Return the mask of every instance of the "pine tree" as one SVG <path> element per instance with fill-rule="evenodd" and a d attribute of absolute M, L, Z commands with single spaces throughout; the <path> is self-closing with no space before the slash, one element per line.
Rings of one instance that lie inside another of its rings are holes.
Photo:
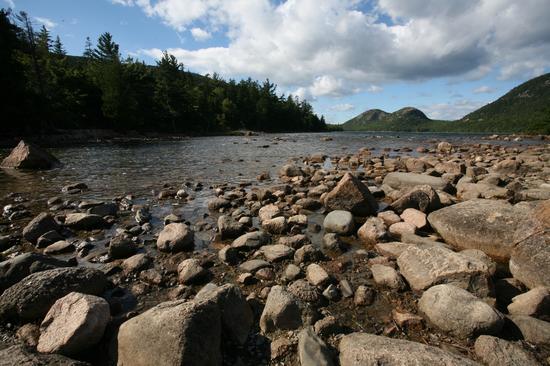
<path fill-rule="evenodd" d="M 111 34 L 107 32 L 99 36 L 97 46 L 93 52 L 93 58 L 100 61 L 120 62 L 119 45 L 114 42 Z"/>
<path fill-rule="evenodd" d="M 40 31 L 37 35 L 37 41 L 36 41 L 39 51 L 44 53 L 46 54 L 50 51 L 51 47 L 51 43 L 52 43 L 50 34 L 47 28 L 43 25 L 42 26 L 40 30 Z"/>
<path fill-rule="evenodd" d="M 63 46 L 59 36 L 57 36 L 54 42 L 53 49 L 53 53 L 58 56 L 62 56 L 66 55 L 66 52 Z"/>
<path fill-rule="evenodd" d="M 90 37 L 86 37 L 85 46 L 84 53 L 83 51 L 83 56 L 89 59 L 91 59 L 93 56 L 92 41 L 91 43 Z"/>

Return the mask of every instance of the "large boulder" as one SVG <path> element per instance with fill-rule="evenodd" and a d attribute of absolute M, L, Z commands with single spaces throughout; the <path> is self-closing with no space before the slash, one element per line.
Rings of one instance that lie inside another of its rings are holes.
<path fill-rule="evenodd" d="M 333 190 L 326 194 L 324 201 L 325 207 L 330 210 L 340 210 L 349 211 L 353 214 L 359 216 L 367 216 L 375 213 L 378 209 L 378 205 L 375 199 L 372 195 L 367 187 L 358 179 L 348 172 L 342 178 Z"/>
<path fill-rule="evenodd" d="M 282 287 L 277 285 L 272 287 L 267 298 L 265 306 L 260 319 L 260 327 L 262 332 L 266 333 L 278 330 L 289 330 L 296 329 L 302 325 L 301 310 L 297 299 Z"/>
<path fill-rule="evenodd" d="M 441 203 L 438 193 L 429 185 L 419 185 L 421 186 L 416 186 L 407 191 L 398 199 L 391 204 L 392 209 L 399 213 L 400 213 L 409 208 L 413 208 L 428 213 L 437 210 L 441 208 Z"/>
<path fill-rule="evenodd" d="M 229 239 L 233 239 L 237 238 L 243 234 L 246 230 L 246 226 L 236 221 L 231 217 L 227 215 L 223 215 L 218 218 L 218 230 L 222 240 Z"/>
<path fill-rule="evenodd" d="M 7 168 L 41 170 L 46 170 L 58 167 L 61 165 L 60 161 L 46 151 L 31 143 L 21 140 L 17 146 L 12 150 L 9 156 L 4 159 L 0 165 L 1 168 Z"/>
<path fill-rule="evenodd" d="M 31 274 L 16 284 L 7 289 L 0 297 L 0 318 L 7 319 L 18 319 L 31 321 L 42 318 L 48 311 L 53 304 L 60 298 L 72 292 L 79 292 L 87 294 L 98 295 L 102 294 L 106 288 L 107 284 L 107 280 L 103 272 L 95 269 L 79 267 L 81 268 L 61 268 L 53 269 Z"/>
<path fill-rule="evenodd" d="M 262 246 L 270 243 L 272 237 L 267 233 L 263 231 L 255 231 L 253 232 L 247 233 L 239 237 L 232 242 L 231 246 L 239 250 L 247 251 L 260 248 Z"/>
<path fill-rule="evenodd" d="M 382 365 L 386 366 L 421 365 L 469 366 L 475 366 L 480 364 L 455 353 L 448 352 L 436 347 L 430 346 L 420 343 L 397 339 L 365 333 L 352 333 L 343 337 L 339 345 L 340 356 L 339 358 L 341 366 L 353 366 Z"/>
<path fill-rule="evenodd" d="M 458 337 L 466 338 L 482 334 L 495 334 L 499 332 L 504 324 L 504 316 L 489 305 L 467 291 L 455 286 L 446 284 L 434 286 L 424 292 L 418 303 L 419 310 L 431 324 L 444 331 L 452 334 Z"/>
<path fill-rule="evenodd" d="M 47 354 L 31 353 L 24 345 L 16 345 L 5 348 L 0 351 L 0 366 L 13 366 L 13 365 L 30 366 L 90 366 L 90 364 L 83 362 L 71 359 L 65 356 L 53 354 Z"/>
<path fill-rule="evenodd" d="M 343 235 L 351 234 L 353 230 L 355 225 L 354 221 L 353 216 L 351 212 L 340 210 L 336 210 L 329 213 L 325 218 L 323 224 L 324 228 L 327 233 L 335 233 Z"/>
<path fill-rule="evenodd" d="M 66 216 L 64 224 L 68 227 L 72 229 L 79 230 L 92 230 L 105 228 L 107 224 L 103 217 L 98 215 L 93 214 L 81 213 L 71 213 Z"/>
<path fill-rule="evenodd" d="M 477 249 L 481 250 L 494 259 L 503 261 L 509 259 L 515 244 L 514 238 L 516 230 L 520 229 L 526 217 L 531 211 L 528 207 L 518 205 L 514 206 L 505 201 L 491 200 L 469 200 L 433 212 L 428 215 L 428 220 L 430 224 L 441 236 L 446 242 L 460 249 Z"/>
<path fill-rule="evenodd" d="M 72 292 L 56 301 L 50 309 L 41 324 L 41 330 L 37 348 L 38 351 L 44 353 L 60 353 L 66 355 L 75 355 L 84 350 L 89 348 L 99 342 L 110 319 L 110 311 L 109 304 L 101 297 L 74 292 Z"/>
<path fill-rule="evenodd" d="M 538 234 L 530 237 L 520 243 L 513 249 L 509 263 L 510 271 L 514 277 L 519 280 L 531 289 L 542 286 L 550 287 L 550 234 Z"/>
<path fill-rule="evenodd" d="M 514 325 L 519 331 L 522 337 L 528 342 L 535 344 L 550 346 L 550 322 L 545 321 L 532 317 L 524 315 L 510 315 L 509 318 Z"/>
<path fill-rule="evenodd" d="M 185 223 L 173 223 L 165 226 L 163 230 L 160 233 L 157 240 L 157 247 L 160 251 L 167 252 L 177 252 L 189 250 L 192 250 L 194 246 L 194 233 Z"/>
<path fill-rule="evenodd" d="M 537 366 L 540 364 L 535 357 L 526 351 L 520 346 L 514 343 L 493 336 L 481 335 L 476 341 L 474 347 L 475 353 L 484 364 L 488 366 L 504 366 L 508 365 Z"/>
<path fill-rule="evenodd" d="M 32 219 L 23 230 L 23 237 L 31 243 L 35 244 L 39 237 L 48 232 L 52 231 L 56 231 L 60 229 L 60 227 L 53 217 L 48 213 L 44 212 L 35 217 L 33 220 Z"/>
<path fill-rule="evenodd" d="M 118 366 L 188 365 L 193 366 L 217 366 L 222 364 L 221 347 L 221 321 L 220 310 L 214 302 L 206 301 L 194 301 L 189 302 L 180 301 L 164 302 L 125 322 L 121 325 L 118 334 Z"/>
<path fill-rule="evenodd" d="M 408 282 L 413 290 L 418 291 L 423 291 L 434 285 L 441 284 L 452 284 L 463 289 L 470 291 L 480 296 L 488 296 L 490 292 L 489 267 L 482 261 L 473 257 L 454 252 L 446 248 L 433 246 L 421 248 L 415 245 L 409 245 L 398 258 L 397 261 L 401 273 Z"/>
<path fill-rule="evenodd" d="M 424 174 L 396 172 L 392 172 L 387 174 L 382 183 L 392 188 L 398 190 L 415 188 L 413 187 L 418 186 L 422 186 L 426 185 L 431 187 L 435 190 L 439 190 L 446 191 L 449 187 L 449 183 L 445 179 Z"/>
<path fill-rule="evenodd" d="M 298 335 L 298 354 L 301 366 L 332 366 L 334 364 L 327 346 L 321 338 L 316 335 L 312 327 L 305 327 Z"/>

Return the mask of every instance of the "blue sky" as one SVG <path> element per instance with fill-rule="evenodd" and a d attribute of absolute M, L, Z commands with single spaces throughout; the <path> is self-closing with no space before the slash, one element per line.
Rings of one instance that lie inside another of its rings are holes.
<path fill-rule="evenodd" d="M 390 112 L 406 106 L 418 107 L 433 119 L 456 119 L 495 99 L 523 81 L 550 70 L 550 5 L 547 0 L 525 0 L 521 2 L 510 0 L 308 0 L 270 1 L 266 0 L 2 0 L 2 7 L 12 7 L 14 11 L 27 11 L 38 27 L 45 24 L 54 35 L 59 35 L 69 54 L 82 54 L 86 36 L 95 41 L 102 32 L 110 31 L 124 56 L 131 56 L 153 64 L 162 50 L 168 49 L 191 71 L 202 73 L 217 72 L 227 78 L 251 77 L 261 80 L 268 78 L 277 84 L 281 93 L 291 93 L 310 100 L 318 114 L 323 114 L 330 123 L 341 123 L 369 108 L 379 108 Z"/>

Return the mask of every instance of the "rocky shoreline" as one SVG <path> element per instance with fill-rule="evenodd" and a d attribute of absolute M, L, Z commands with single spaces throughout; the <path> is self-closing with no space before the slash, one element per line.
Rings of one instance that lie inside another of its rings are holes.
<path fill-rule="evenodd" d="M 454 146 L 447 142 L 417 148 L 418 157 L 374 156 L 368 148 L 343 156 L 314 155 L 292 161 L 281 167 L 279 177 L 259 172 L 257 185 L 203 187 L 199 185 L 164 184 L 149 206 L 130 194 L 103 201 L 80 199 L 89 187 L 80 182 L 60 188 L 60 195 L 49 199 L 46 207 L 37 206 L 16 191 L 4 198 L 3 217 L 0 221 L 0 342 L 0 365 L 22 364 L 99 365 L 379 365 L 434 364 L 457 365 L 541 365 L 550 364 L 550 148 L 547 144 L 524 147 L 499 146 L 488 143 Z M 163 217 L 152 217 L 151 204 L 186 205 L 197 190 L 211 189 L 213 198 L 207 203 L 209 214 L 202 217 L 181 217 L 175 211 Z M 332 169 L 322 168 L 329 158 Z"/>

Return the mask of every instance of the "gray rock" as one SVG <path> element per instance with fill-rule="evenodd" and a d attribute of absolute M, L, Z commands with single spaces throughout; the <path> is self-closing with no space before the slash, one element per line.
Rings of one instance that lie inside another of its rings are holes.
<path fill-rule="evenodd" d="M 46 170 L 55 168 L 61 166 L 60 161 L 56 159 L 53 155 L 33 144 L 21 140 L 19 143 L 1 163 L 0 167 L 7 168 L 37 170 Z"/>
<path fill-rule="evenodd" d="M 260 208 L 258 215 L 260 222 L 261 222 L 275 218 L 280 216 L 284 213 L 281 210 L 277 205 L 273 204 L 269 204 Z"/>
<path fill-rule="evenodd" d="M 424 292 L 418 303 L 418 308 L 429 322 L 444 331 L 463 338 L 469 337 L 482 334 L 497 334 L 501 329 L 504 323 L 504 317 L 500 313 L 484 302 L 467 291 L 452 285 L 444 284 L 434 286 Z"/>
<path fill-rule="evenodd" d="M 185 223 L 174 223 L 166 225 L 162 231 L 161 231 L 157 240 L 157 247 L 160 251 L 167 252 L 176 252 L 192 250 L 194 246 L 194 233 Z"/>
<path fill-rule="evenodd" d="M 354 304 L 358 306 L 365 306 L 370 305 L 374 302 L 375 296 L 375 291 L 367 286 L 361 285 L 357 287 L 357 288 L 354 295 Z"/>
<path fill-rule="evenodd" d="M 278 241 L 278 244 L 285 245 L 291 247 L 295 249 L 298 249 L 303 246 L 310 243 L 310 241 L 306 234 L 297 234 L 296 235 L 290 236 L 280 237 Z"/>
<path fill-rule="evenodd" d="M 362 242 L 368 245 L 373 245 L 387 237 L 387 231 L 386 226 L 382 218 L 376 217 L 371 217 L 360 227 L 357 233 Z"/>
<path fill-rule="evenodd" d="M 121 325 L 118 334 L 118 366 L 178 365 L 203 366 L 218 366 L 222 364 L 221 345 L 221 316 L 219 307 L 212 301 L 187 302 L 183 301 L 164 302 L 125 322 Z"/>
<path fill-rule="evenodd" d="M 203 267 L 198 259 L 190 258 L 181 262 L 178 266 L 178 278 L 179 282 L 186 285 L 196 283 L 199 281 L 203 280 L 205 276 L 210 272 Z"/>
<path fill-rule="evenodd" d="M 376 285 L 387 287 L 392 289 L 401 290 L 405 288 L 406 286 L 403 280 L 397 271 L 391 267 L 379 264 L 375 264 L 370 267 Z"/>
<path fill-rule="evenodd" d="M 31 243 L 35 244 L 39 237 L 44 234 L 50 231 L 56 231 L 60 229 L 60 227 L 54 219 L 49 213 L 41 213 L 32 220 L 23 230 L 23 237 Z"/>
<path fill-rule="evenodd" d="M 343 246 L 343 244 L 338 235 L 339 234 L 332 233 L 328 233 L 323 236 L 323 247 L 329 250 L 336 251 L 336 250 L 340 250 Z"/>
<path fill-rule="evenodd" d="M 21 345 L 15 345 L 2 349 L 0 352 L 0 366 L 15 366 L 13 365 L 29 366 L 90 366 L 90 364 L 83 362 L 74 360 L 62 355 L 32 353 L 25 347 Z"/>
<path fill-rule="evenodd" d="M 71 292 L 79 292 L 87 294 L 98 295 L 102 294 L 107 285 L 107 280 L 103 272 L 95 269 L 79 267 L 81 268 L 61 268 L 48 270 L 32 274 L 28 276 L 23 280 L 7 289 L 0 297 L 0 318 L 7 319 L 18 319 L 31 321 L 42 318 L 57 300 Z"/>
<path fill-rule="evenodd" d="M 41 329 L 40 336 L 37 347 L 38 351 L 44 353 L 58 353 L 66 355 L 75 355 L 82 351 L 87 349 L 99 342 L 110 319 L 110 311 L 109 304 L 101 297 L 74 292 L 72 292 L 56 301 L 50 309 L 41 324 Z"/>
<path fill-rule="evenodd" d="M 217 211 L 222 208 L 226 208 L 231 207 L 231 202 L 223 198 L 214 198 L 208 202 L 208 209 L 212 211 Z"/>
<path fill-rule="evenodd" d="M 539 234 L 530 237 L 520 243 L 513 249 L 509 263 L 509 267 L 513 277 L 519 280 L 530 288 L 542 287 L 550 287 L 550 234 Z"/>
<path fill-rule="evenodd" d="M 537 287 L 523 294 L 514 297 L 511 304 L 507 307 L 509 314 L 520 315 L 524 315 L 536 317 L 541 316 L 550 316 L 550 289 L 547 287 Z"/>
<path fill-rule="evenodd" d="M 265 220 L 262 223 L 262 228 L 266 231 L 272 234 L 279 235 L 285 233 L 288 227 L 287 222 L 285 217 L 276 217 L 276 218 Z"/>
<path fill-rule="evenodd" d="M 122 259 L 127 258 L 131 256 L 136 253 L 137 249 L 137 245 L 130 239 L 122 236 L 118 236 L 111 239 L 110 242 L 108 252 L 110 258 L 115 259 Z"/>
<path fill-rule="evenodd" d="M 92 214 L 102 216 L 116 216 L 118 212 L 118 205 L 115 203 L 112 202 L 108 203 L 103 203 L 99 205 L 89 208 L 87 211 L 88 214 Z"/>
<path fill-rule="evenodd" d="M 277 330 L 289 330 L 296 329 L 302 325 L 301 310 L 298 301 L 288 292 L 282 287 L 277 285 L 272 287 L 267 298 L 265 306 L 260 319 L 260 327 L 263 333 L 268 333 Z"/>
<path fill-rule="evenodd" d="M 45 254 L 52 255 L 70 252 L 74 252 L 75 248 L 74 244 L 65 240 L 61 240 L 54 243 L 46 247 L 43 252 Z"/>
<path fill-rule="evenodd" d="M 442 206 L 438 193 L 429 185 L 419 185 L 421 186 L 416 186 L 410 189 L 398 199 L 391 204 L 391 208 L 397 212 L 400 213 L 409 208 L 413 208 L 421 211 L 427 213 L 440 209 Z"/>
<path fill-rule="evenodd" d="M 341 366 L 359 366 L 376 365 L 393 366 L 434 365 L 457 366 L 473 366 L 480 364 L 456 354 L 445 351 L 439 348 L 415 342 L 391 338 L 364 333 L 353 333 L 343 337 L 339 346 Z"/>
<path fill-rule="evenodd" d="M 241 235 L 246 231 L 246 226 L 236 221 L 231 217 L 227 215 L 223 215 L 218 218 L 218 230 L 222 240 L 238 238 Z"/>
<path fill-rule="evenodd" d="M 289 264 L 285 269 L 284 274 L 284 278 L 289 281 L 292 281 L 296 279 L 301 276 L 301 268 L 293 264 Z"/>
<path fill-rule="evenodd" d="M 279 244 L 274 245 L 266 245 L 261 247 L 260 250 L 266 259 L 270 262 L 274 262 L 281 261 L 285 259 L 292 258 L 294 255 L 294 249 L 285 245 Z"/>
<path fill-rule="evenodd" d="M 355 225 L 353 215 L 348 211 L 336 210 L 329 213 L 325 218 L 323 224 L 324 228 L 327 233 L 335 233 L 343 235 L 351 234 L 353 230 Z"/>
<path fill-rule="evenodd" d="M 382 183 L 391 187 L 391 188 L 399 190 L 404 189 L 411 189 L 417 186 L 429 186 L 435 190 L 440 190 L 444 191 L 448 189 L 449 185 L 447 181 L 441 178 L 428 175 L 424 174 L 412 173 L 395 172 L 391 172 L 386 175 Z M 419 209 L 421 207 L 413 207 Z"/>
<path fill-rule="evenodd" d="M 545 321 L 528 316 L 524 315 L 511 315 L 508 317 L 519 330 L 521 334 L 526 341 L 534 344 L 543 345 L 550 345 L 550 322 Z"/>
<path fill-rule="evenodd" d="M 271 243 L 271 236 L 267 233 L 263 231 L 256 231 L 254 232 L 247 233 L 239 237 L 232 242 L 231 246 L 240 250 L 244 250 L 246 251 L 260 248 L 262 246 Z"/>
<path fill-rule="evenodd" d="M 329 352 L 328 348 L 321 338 L 316 335 L 312 327 L 305 327 L 298 335 L 298 354 L 301 366 L 332 366 L 334 363 Z"/>
<path fill-rule="evenodd" d="M 150 257 L 143 253 L 139 253 L 132 256 L 126 259 L 122 262 L 121 266 L 123 270 L 127 274 L 144 270 L 151 266 L 152 260 Z"/>
<path fill-rule="evenodd" d="M 106 228 L 107 224 L 103 217 L 98 215 L 83 213 L 73 213 L 67 215 L 65 219 L 64 225 L 72 229 L 79 230 L 92 230 Z"/>
<path fill-rule="evenodd" d="M 309 265 L 306 269 L 306 277 L 309 282 L 314 286 L 321 286 L 325 284 L 330 280 L 330 276 L 328 274 L 319 264 L 314 263 Z"/>
<path fill-rule="evenodd" d="M 322 252 L 317 248 L 311 244 L 307 244 L 297 250 L 296 251 L 294 257 L 294 263 L 298 264 L 317 261 L 323 258 Z"/>
<path fill-rule="evenodd" d="M 272 265 L 268 262 L 260 259 L 253 259 L 242 263 L 239 267 L 239 269 L 243 272 L 249 272 L 253 273 L 260 269 L 269 267 Z"/>
<path fill-rule="evenodd" d="M 302 279 L 298 279 L 288 286 L 288 291 L 298 299 L 307 303 L 317 303 L 320 299 L 320 295 L 319 291 L 316 286 L 311 285 L 310 283 Z"/>
<path fill-rule="evenodd" d="M 476 341 L 474 347 L 477 356 L 486 366 L 511 366 L 515 365 L 520 366 L 537 366 L 541 364 L 535 358 L 520 346 L 514 343 L 493 336 L 481 335 Z"/>
<path fill-rule="evenodd" d="M 375 199 L 365 185 L 350 173 L 346 173 L 333 190 L 326 194 L 324 201 L 325 207 L 330 210 L 342 210 L 349 211 L 353 214 L 359 216 L 369 216 L 377 211 L 378 205 Z"/>
<path fill-rule="evenodd" d="M 490 292 L 489 270 L 485 263 L 477 259 L 457 253 L 442 247 L 436 247 L 421 249 L 415 246 L 410 246 L 398 257 L 397 262 L 401 273 L 414 291 L 422 291 L 432 286 L 439 284 L 451 284 L 472 292 L 480 296 L 488 296 Z"/>

